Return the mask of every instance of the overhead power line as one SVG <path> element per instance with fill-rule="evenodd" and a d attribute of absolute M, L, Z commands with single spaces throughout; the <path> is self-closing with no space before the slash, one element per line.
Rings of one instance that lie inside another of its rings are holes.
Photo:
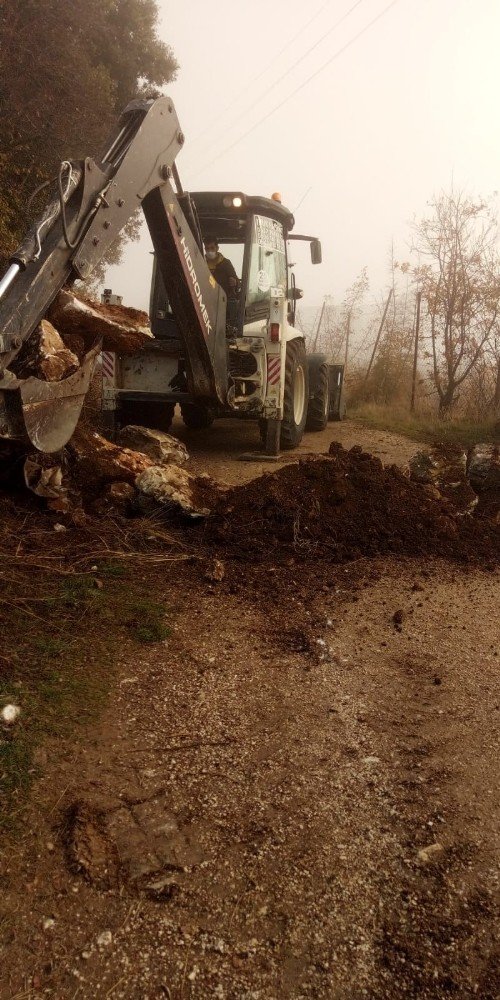
<path fill-rule="evenodd" d="M 315 42 L 289 67 L 256 98 L 252 100 L 252 103 L 242 110 L 237 117 L 232 120 L 227 127 L 227 130 L 232 130 L 248 112 L 252 111 L 262 100 L 268 97 L 271 92 L 284 80 L 313 52 L 354 12 L 354 10 L 367 0 L 355 0 L 348 10 Z"/>
<path fill-rule="evenodd" d="M 225 115 L 230 110 L 234 107 L 241 98 L 265 76 L 269 69 L 269 62 L 257 76 L 252 78 L 248 83 L 224 109 L 214 118 L 210 122 L 207 127 L 191 141 L 196 142 L 208 133 Z M 310 19 L 289 39 L 273 58 L 272 66 L 281 56 L 309 27 L 323 12 L 330 4 L 333 0 L 326 0 Z"/>
<path fill-rule="evenodd" d="M 232 143 L 219 152 L 198 171 L 192 177 L 196 177 L 207 169 L 233 149 L 284 106 L 318 76 L 346 51 L 397 4 L 400 0 L 391 0 L 391 2 L 338 50 L 318 69 L 305 80 L 277 105 L 263 116 Z"/>

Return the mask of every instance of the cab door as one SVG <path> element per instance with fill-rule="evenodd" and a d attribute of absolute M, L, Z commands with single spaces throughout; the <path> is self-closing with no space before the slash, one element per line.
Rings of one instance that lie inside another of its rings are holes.
<path fill-rule="evenodd" d="M 258 324 L 258 329 L 269 320 L 270 300 L 274 289 L 280 289 L 280 296 L 287 297 L 287 273 L 286 246 L 282 223 L 269 217 L 255 214 L 252 218 L 250 229 L 245 273 L 246 277 L 246 290 L 244 298 L 244 326 Z"/>

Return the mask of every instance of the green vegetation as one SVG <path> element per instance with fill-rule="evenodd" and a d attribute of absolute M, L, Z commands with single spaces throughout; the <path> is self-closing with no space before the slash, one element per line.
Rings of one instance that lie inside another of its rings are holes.
<path fill-rule="evenodd" d="M 469 418 L 458 418 L 451 420 L 439 420 L 435 414 L 413 414 L 401 407 L 379 405 L 372 403 L 361 403 L 347 410 L 349 417 L 360 421 L 369 426 L 393 432 L 424 443 L 447 442 L 461 444 L 465 449 L 479 442 L 500 442 L 500 421 L 494 419 L 475 421 Z"/>
<path fill-rule="evenodd" d="M 77 733 L 99 713 L 113 679 L 118 660 L 137 643 L 153 643 L 165 640 L 170 634 L 164 605 L 144 599 L 144 583 L 117 563 L 103 563 L 97 578 L 92 572 L 65 576 L 42 572 L 31 575 L 23 568 L 9 571 L 9 595 L 0 603 L 0 618 L 3 638 L 0 659 L 0 708 L 9 703 L 19 705 L 22 716 L 11 726 L 0 726 L 0 828 L 11 828 L 24 796 L 37 772 L 36 750 L 44 741 Z"/>
<path fill-rule="evenodd" d="M 85 0 L 85 4 L 71 3 L 66 0 L 23 0 L 22 4 L 0 4 L 0 114 L 2 122 L 2 148 L 0 152 L 0 262 L 1 266 L 25 233 L 31 215 L 37 217 L 54 185 L 43 191 L 29 212 L 26 205 L 31 192 L 54 177 L 62 159 L 97 155 L 125 105 L 136 97 L 156 96 L 164 85 L 176 77 L 177 64 L 171 48 L 158 37 L 159 8 L 156 0 Z M 132 219 L 127 231 L 133 236 L 136 227 Z"/>

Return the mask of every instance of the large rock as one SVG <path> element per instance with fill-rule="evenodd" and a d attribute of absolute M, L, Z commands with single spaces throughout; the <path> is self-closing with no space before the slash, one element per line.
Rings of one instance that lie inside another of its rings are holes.
<path fill-rule="evenodd" d="M 153 461 L 156 466 L 171 465 L 183 465 L 187 460 L 189 456 L 185 445 L 177 439 L 162 431 L 137 425 L 128 425 L 120 430 L 117 439 L 117 443 L 122 446 L 146 454 Z"/>
<path fill-rule="evenodd" d="M 78 370 L 80 363 L 79 357 L 65 344 L 56 328 L 47 320 L 43 320 L 25 343 L 15 362 L 11 366 L 18 378 L 22 379 L 33 377 L 49 382 L 57 382 L 71 375 Z"/>
<path fill-rule="evenodd" d="M 86 426 L 79 424 L 68 446 L 73 462 L 73 474 L 84 491 L 98 491 L 107 484 L 122 481 L 134 484 L 137 476 L 154 464 L 145 454 L 117 446 Z"/>
<path fill-rule="evenodd" d="M 63 335 L 82 337 L 86 344 L 92 343 L 98 338 L 102 338 L 104 349 L 123 355 L 137 352 L 152 339 L 148 316 L 144 312 L 118 305 L 101 304 L 78 297 L 69 291 L 63 290 L 57 296 L 50 308 L 48 316 Z"/>
<path fill-rule="evenodd" d="M 168 507 L 180 507 L 182 511 L 191 515 L 206 516 L 211 512 L 205 505 L 198 489 L 197 480 L 185 470 L 175 466 L 152 466 L 137 476 L 135 483 L 138 490 L 143 494 Z"/>
<path fill-rule="evenodd" d="M 431 449 L 418 451 L 409 461 L 410 479 L 438 491 L 443 498 L 451 502 L 459 513 L 471 513 L 477 503 L 477 498 L 467 479 L 467 454 L 460 446 L 452 444 L 436 444 Z"/>
<path fill-rule="evenodd" d="M 467 469 L 469 480 L 471 484 L 477 492 L 494 488 L 500 489 L 500 446 L 488 444 L 477 444 L 469 452 Z"/>
<path fill-rule="evenodd" d="M 431 449 L 418 451 L 409 461 L 410 473 L 411 480 L 430 485 L 437 485 L 442 482 L 461 482 L 466 481 L 467 455 L 461 447 L 453 445 L 435 445 Z"/>

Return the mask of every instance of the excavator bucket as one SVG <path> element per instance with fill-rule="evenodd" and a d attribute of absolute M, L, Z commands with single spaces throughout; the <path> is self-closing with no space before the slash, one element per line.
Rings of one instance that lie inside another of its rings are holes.
<path fill-rule="evenodd" d="M 56 452 L 65 445 L 75 430 L 93 374 L 96 360 L 102 346 L 98 341 L 85 355 L 79 368 L 74 374 L 58 382 L 47 382 L 32 376 L 21 381 L 12 376 L 8 381 L 0 382 L 0 437 L 31 443 L 38 450 L 48 453 Z"/>

